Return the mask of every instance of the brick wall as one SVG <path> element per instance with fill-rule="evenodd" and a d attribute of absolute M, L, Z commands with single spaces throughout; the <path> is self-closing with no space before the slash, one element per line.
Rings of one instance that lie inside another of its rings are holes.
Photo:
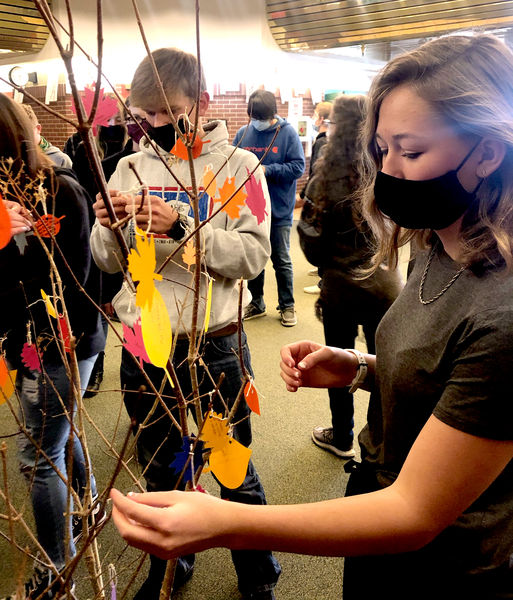
<path fill-rule="evenodd" d="M 244 85 L 241 85 L 239 91 L 232 91 L 221 94 L 214 93 L 205 119 L 225 119 L 228 127 L 229 139 L 232 140 L 239 128 L 248 122 L 246 97 Z M 74 131 L 73 127 L 67 123 L 52 115 L 35 103 L 27 99 L 25 101 L 31 104 L 37 116 L 42 127 L 42 135 L 51 143 L 62 149 L 67 139 Z M 49 107 L 58 112 L 74 119 L 74 114 L 71 108 L 72 104 L 70 95 L 66 94 L 65 85 L 61 83 L 58 87 L 58 98 L 56 102 L 50 102 Z M 303 114 L 309 116 L 313 115 L 314 107 L 308 91 L 307 95 L 303 96 Z M 44 102 L 46 90 L 45 86 L 32 86 L 29 91 L 32 95 Z M 278 97 L 277 101 L 278 114 L 285 117 L 288 113 L 288 104 L 280 102 Z M 304 184 L 308 170 L 309 159 L 307 159 L 305 174 L 297 183 L 300 189 Z"/>

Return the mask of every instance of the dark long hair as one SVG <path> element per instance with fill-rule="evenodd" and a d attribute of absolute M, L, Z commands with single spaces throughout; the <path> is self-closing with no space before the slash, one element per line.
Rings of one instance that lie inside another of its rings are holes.
<path fill-rule="evenodd" d="M 48 172 L 52 163 L 36 146 L 32 127 L 28 117 L 22 109 L 12 100 L 4 94 L 0 93 L 0 160 L 4 166 L 0 171 L 0 179 L 4 179 L 3 170 L 12 160 L 11 173 L 19 175 L 19 185 L 22 190 L 28 182 L 35 179 L 40 171 Z M 6 189 L 8 199 L 16 199 L 10 197 L 9 189 Z"/>
<path fill-rule="evenodd" d="M 358 165 L 360 159 L 361 147 L 359 136 L 360 127 L 363 122 L 365 111 L 365 96 L 351 96 L 341 95 L 334 100 L 329 119 L 332 124 L 329 129 L 328 141 L 322 149 L 320 157 L 315 164 L 312 179 L 305 193 L 314 203 L 317 215 L 329 209 L 342 200 L 346 201 L 351 203 L 354 217 L 357 223 L 360 218 L 360 213 L 352 199 L 352 195 L 358 187 L 360 180 Z"/>

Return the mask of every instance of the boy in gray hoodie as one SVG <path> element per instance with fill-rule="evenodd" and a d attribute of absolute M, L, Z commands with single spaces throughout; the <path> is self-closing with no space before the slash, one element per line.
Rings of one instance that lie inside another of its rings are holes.
<path fill-rule="evenodd" d="M 204 363 L 197 363 L 197 375 L 205 413 L 211 391 L 221 374 L 225 375 L 219 394 L 213 396 L 215 412 L 224 412 L 219 396 L 232 407 L 244 378 L 236 351 L 239 347 L 237 331 L 239 279 L 252 279 L 262 270 L 269 257 L 270 204 L 265 178 L 259 166 L 250 185 L 246 185 L 247 201 L 233 210 L 219 212 L 201 228 L 202 267 L 198 323 L 204 323 L 209 281 L 213 277 L 209 327 L 199 351 Z M 149 126 L 148 135 L 158 147 L 158 153 L 145 137 L 140 141 L 140 152 L 120 160 L 109 184 L 113 205 L 119 218 L 126 216 L 138 203 L 138 178 L 128 163 L 133 163 L 149 193 L 143 210 L 125 226 L 123 232 L 129 247 L 135 247 L 135 225 L 154 234 L 157 270 L 194 226 L 194 217 L 187 192 L 191 188 L 190 162 L 170 152 L 178 139 L 147 56 L 136 70 L 131 86 L 131 105 L 145 110 Z M 204 183 L 215 175 L 218 189 L 226 184 L 237 190 L 259 163 L 253 154 L 230 146 L 226 126 L 217 120 L 202 127 L 201 120 L 210 104 L 203 75 L 200 96 L 197 106 L 198 64 L 194 56 L 173 48 L 163 48 L 152 53 L 163 84 L 169 106 L 182 131 L 199 116 L 198 144 L 193 162 L 196 181 L 200 192 L 199 219 L 203 222 L 222 205 L 213 183 L 204 191 Z M 184 262 L 182 249 L 166 265 L 161 273 L 163 280 L 154 282 L 164 300 L 177 341 L 173 361 L 184 397 L 191 400 L 191 378 L 187 361 L 193 306 L 193 275 Z M 182 436 L 161 406 L 157 406 L 148 424 L 138 431 L 137 451 L 149 491 L 173 490 L 178 477 L 169 466 L 182 447 Z M 272 600 L 281 568 L 272 554 L 266 551 L 232 551 L 232 557 L 242 598 Z M 97 219 L 92 231 L 91 246 L 94 258 L 100 268 L 112 274 L 120 269 L 120 253 L 103 201 L 98 198 L 94 206 Z M 137 391 L 146 381 L 128 353 L 122 350 L 121 380 L 127 412 L 140 425 L 154 405 L 154 396 L 139 400 Z M 221 498 L 251 504 L 266 504 L 264 490 L 251 460 L 244 481 L 237 489 L 228 489 L 221 484 Z M 131 286 L 125 283 L 112 302 L 122 323 L 132 327 L 140 315 Z M 149 600 L 158 599 L 166 562 L 151 555 L 150 573 L 135 598 Z M 235 414 L 232 436 L 245 446 L 251 445 L 250 411 L 244 399 Z M 193 555 L 178 558 L 174 588 L 186 581 L 192 573 L 194 559 Z M 162 386 L 163 370 L 149 364 L 144 369 L 158 390 Z M 167 383 L 162 396 L 170 409 L 177 416 L 175 391 Z M 246 370 L 252 374 L 247 338 L 242 331 L 243 359 Z M 243 307 L 250 303 L 250 293 L 244 288 Z M 168 172 L 159 155 L 170 165 L 175 177 Z"/>

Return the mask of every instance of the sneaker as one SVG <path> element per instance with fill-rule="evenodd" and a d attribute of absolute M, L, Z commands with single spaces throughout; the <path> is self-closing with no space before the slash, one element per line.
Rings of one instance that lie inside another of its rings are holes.
<path fill-rule="evenodd" d="M 319 268 L 308 269 L 308 275 L 315 276 L 319 276 L 318 269 Z"/>
<path fill-rule="evenodd" d="M 355 452 L 352 445 L 349 449 L 343 449 L 339 448 L 333 444 L 333 428 L 315 427 L 312 432 L 312 439 L 314 444 L 331 452 L 337 456 L 344 459 L 350 459 L 355 457 Z"/>
<path fill-rule="evenodd" d="M 98 502 L 92 511 L 88 516 L 88 529 L 99 527 L 106 519 L 107 515 L 102 502 Z M 77 544 L 83 536 L 82 516 L 76 514 L 72 516 L 72 528 L 74 543 Z M 93 499 L 93 504 L 97 500 L 98 496 L 97 494 Z"/>
<path fill-rule="evenodd" d="M 320 294 L 320 287 L 317 285 L 312 285 L 314 286 L 310 286 L 304 287 L 304 292 L 308 294 L 317 295 L 315 294 Z"/>
<path fill-rule="evenodd" d="M 294 306 L 293 306 L 280 310 L 281 320 L 281 324 L 286 327 L 291 327 L 297 325 L 297 315 Z"/>
<path fill-rule="evenodd" d="M 88 398 L 93 397 L 99 392 L 101 384 L 103 380 L 103 371 L 96 371 L 90 379 L 87 387 L 84 393 L 84 398 Z"/>
<path fill-rule="evenodd" d="M 34 571 L 30 580 L 25 583 L 23 589 L 14 591 L 11 595 L 5 597 L 1 600 L 30 600 L 34 599 L 43 600 L 50 600 L 56 598 L 62 598 L 66 595 L 62 592 L 64 578 L 56 578 L 54 572 L 50 569 L 44 567 L 37 562 L 34 567 Z M 74 592 L 75 588 L 74 584 L 71 580 L 70 585 L 71 592 Z"/>
<path fill-rule="evenodd" d="M 261 317 L 266 316 L 267 313 L 265 309 L 261 310 L 259 309 L 254 305 L 250 303 L 246 308 L 244 314 L 243 319 L 247 321 L 253 319 Z"/>

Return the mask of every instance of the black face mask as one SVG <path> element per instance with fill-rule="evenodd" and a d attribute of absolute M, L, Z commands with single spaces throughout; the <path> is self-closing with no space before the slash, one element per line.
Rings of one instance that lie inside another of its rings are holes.
<path fill-rule="evenodd" d="M 100 131 L 100 140 L 107 142 L 122 142 L 125 137 L 126 128 L 122 125 L 112 125 L 114 126 L 102 127 Z"/>
<path fill-rule="evenodd" d="M 374 186 L 374 195 L 378 209 L 401 227 L 409 229 L 425 229 L 440 230 L 449 226 L 462 216 L 475 200 L 476 194 L 483 180 L 477 186 L 473 192 L 467 192 L 461 184 L 457 176 L 458 172 L 474 151 L 481 140 L 476 144 L 464 158 L 457 168 L 449 171 L 443 175 L 432 179 L 419 181 L 397 178 L 378 171 Z"/>
<path fill-rule="evenodd" d="M 157 127 L 149 126 L 147 133 L 150 138 L 160 147 L 165 151 L 170 152 L 176 143 L 177 135 L 174 127 L 172 123 L 171 123 Z M 186 127 L 185 119 L 183 117 L 177 120 L 178 127 L 182 133 L 185 133 Z"/>

